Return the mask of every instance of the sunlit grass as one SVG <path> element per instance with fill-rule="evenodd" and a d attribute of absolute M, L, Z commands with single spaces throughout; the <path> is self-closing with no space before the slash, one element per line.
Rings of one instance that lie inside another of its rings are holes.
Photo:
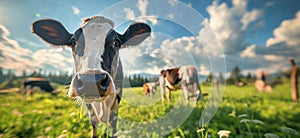
<path fill-rule="evenodd" d="M 225 92 L 221 105 L 214 117 L 208 125 L 203 127 L 199 127 L 198 122 L 207 101 L 207 96 L 203 100 L 199 102 L 190 115 L 179 127 L 174 129 L 167 137 L 174 137 L 178 136 L 183 137 L 218 137 L 217 133 L 221 130 L 226 130 L 230 131 L 230 136 L 237 137 L 261 137 L 275 135 L 282 137 L 299 137 L 300 127 L 300 112 L 299 103 L 294 103 L 290 98 L 290 86 L 288 82 L 275 87 L 273 93 L 258 93 L 253 86 L 247 86 L 239 88 L 235 86 L 227 86 Z M 25 98 L 19 93 L 12 93 L 5 95 L 0 95 L 0 111 L 1 115 L 0 122 L 0 137 L 44 137 L 48 136 L 53 137 L 65 136 L 70 137 L 90 137 L 91 129 L 88 119 L 85 115 L 81 116 L 81 110 L 78 104 L 71 99 L 67 97 L 62 85 L 61 88 L 63 92 L 56 96 L 46 93 L 35 92 L 32 98 L 29 96 Z M 119 110 L 119 118 L 129 120 L 135 122 L 148 122 L 155 121 L 169 113 L 181 99 L 183 97 L 180 90 L 172 92 L 172 102 L 163 104 L 160 99 L 159 89 L 154 96 L 144 96 L 141 88 L 126 88 L 123 92 L 123 98 Z M 209 93 L 211 86 L 202 86 L 203 93 Z M 104 133 L 106 125 L 101 125 L 104 127 L 99 126 L 99 133 Z M 120 133 L 130 134 L 130 130 L 120 130 Z M 160 135 L 154 132 L 146 135 L 153 137 Z M 128 128 L 135 124 L 119 124 L 120 125 L 128 125 Z M 149 133 L 146 129 L 143 133 Z"/>

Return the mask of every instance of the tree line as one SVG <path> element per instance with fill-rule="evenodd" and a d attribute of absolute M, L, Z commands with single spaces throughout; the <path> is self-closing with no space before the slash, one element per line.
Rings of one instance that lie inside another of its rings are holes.
<path fill-rule="evenodd" d="M 154 82 L 158 81 L 158 77 L 146 77 L 139 74 L 134 74 L 132 75 L 124 76 L 123 87 L 139 87 L 143 86 L 144 83 L 149 82 Z"/>
<path fill-rule="evenodd" d="M 40 69 L 29 73 L 25 71 L 24 70 L 20 76 L 15 75 L 14 71 L 12 70 L 5 70 L 5 72 L 1 66 L 0 68 L 0 88 L 6 87 L 10 87 L 18 85 L 22 84 L 21 83 L 20 81 L 25 79 L 29 77 L 45 78 L 47 80 L 51 82 L 63 85 L 65 85 L 69 84 L 72 79 L 72 78 L 75 75 L 68 72 L 61 72 L 55 73 L 51 72 L 47 72 Z M 237 66 L 235 66 L 231 72 L 228 78 L 225 78 L 223 74 L 222 73 L 216 74 L 215 75 L 211 73 L 207 76 L 206 80 L 202 83 L 205 85 L 210 85 L 211 81 L 212 83 L 214 77 L 217 81 L 222 83 L 225 82 L 230 85 L 235 85 L 240 82 L 249 83 L 253 83 L 255 80 L 255 76 L 250 73 L 250 72 L 245 75 L 241 74 L 242 70 Z M 149 82 L 154 82 L 158 81 L 158 76 L 154 77 L 146 77 L 139 74 L 132 74 L 134 75 L 130 75 L 124 76 L 123 87 L 139 87 L 143 86 L 144 83 Z M 273 80 L 271 81 L 280 81 L 280 77 L 289 77 L 290 73 L 290 71 L 282 71 L 279 76 Z"/>
<path fill-rule="evenodd" d="M 1 66 L 0 69 L 0 88 L 4 88 L 19 87 L 25 79 L 30 77 L 39 78 L 43 78 L 51 82 L 63 85 L 65 85 L 69 84 L 71 80 L 73 75 L 71 73 L 67 72 L 57 72 L 59 73 L 48 72 L 41 70 L 41 69 L 33 71 L 34 72 L 29 73 L 25 71 L 22 71 L 22 74 L 17 76 L 13 70 L 4 70 Z"/>
<path fill-rule="evenodd" d="M 5 88 L 18 87 L 22 85 L 22 81 L 30 77 L 39 78 L 43 78 L 53 83 L 56 83 L 62 85 L 69 85 L 74 75 L 66 71 L 67 72 L 60 72 L 56 73 L 43 71 L 42 69 L 36 70 L 30 73 L 23 71 L 22 74 L 17 76 L 13 70 L 4 70 L 1 66 L 0 69 L 0 88 Z M 143 86 L 144 83 L 149 82 L 153 82 L 158 80 L 158 77 L 146 77 L 139 74 L 132 74 L 134 75 L 130 75 L 124 76 L 123 87 L 139 87 Z"/>

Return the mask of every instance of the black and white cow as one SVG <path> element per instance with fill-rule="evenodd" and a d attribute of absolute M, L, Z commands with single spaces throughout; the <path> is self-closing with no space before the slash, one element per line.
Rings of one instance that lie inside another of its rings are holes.
<path fill-rule="evenodd" d="M 55 92 L 54 93 L 54 88 L 49 84 L 51 83 L 43 78 L 27 78 L 26 81 L 25 79 L 23 84 L 24 90 L 22 92 L 23 96 L 26 96 L 28 94 L 32 95 L 32 89 L 37 88 L 41 89 L 40 90 L 54 94 L 58 94 Z"/>
<path fill-rule="evenodd" d="M 75 69 L 76 73 L 71 82 L 68 94 L 69 97 L 75 97 L 83 101 L 89 109 L 90 121 L 93 127 L 92 137 L 97 137 L 96 128 L 99 122 L 105 123 L 109 122 L 112 128 L 112 133 L 116 134 L 116 126 L 118 110 L 118 105 L 121 99 L 122 93 L 122 84 L 123 76 L 122 65 L 119 58 L 119 49 L 130 46 L 137 45 L 149 36 L 151 32 L 151 28 L 147 24 L 141 23 L 132 23 L 123 35 L 122 35 L 113 30 L 114 24 L 111 20 L 101 16 L 94 16 L 89 18 L 84 19 L 81 27 L 72 34 L 70 34 L 60 22 L 52 19 L 42 19 L 37 21 L 32 24 L 32 32 L 36 34 L 45 41 L 55 46 L 67 46 L 71 48 L 75 64 Z"/>
<path fill-rule="evenodd" d="M 201 91 L 198 79 L 197 71 L 195 67 L 191 65 L 186 65 L 188 66 L 181 66 L 176 68 L 166 69 L 161 71 L 159 81 L 160 81 L 160 85 L 161 95 L 162 102 L 164 102 L 164 93 L 166 93 L 166 97 L 169 103 L 170 101 L 171 90 L 176 90 L 175 85 L 181 82 L 181 88 L 183 91 L 184 96 L 187 102 L 189 101 L 189 92 L 193 93 L 191 97 L 194 97 L 194 102 L 196 103 L 199 98 L 203 98 L 202 97 Z"/>

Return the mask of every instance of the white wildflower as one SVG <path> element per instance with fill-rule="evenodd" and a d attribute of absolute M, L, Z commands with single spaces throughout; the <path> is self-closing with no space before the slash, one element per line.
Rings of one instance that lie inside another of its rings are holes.
<path fill-rule="evenodd" d="M 255 119 L 252 120 L 252 121 L 254 124 L 265 125 L 265 123 L 259 120 Z"/>
<path fill-rule="evenodd" d="M 293 134 L 294 135 L 298 135 L 298 132 L 294 129 L 287 127 L 281 127 L 281 131 L 285 133 Z"/>
<path fill-rule="evenodd" d="M 243 119 L 239 122 L 242 123 L 250 123 L 252 121 L 248 119 Z"/>
<path fill-rule="evenodd" d="M 271 133 L 266 133 L 264 136 L 267 138 L 281 138 L 275 134 Z"/>
<path fill-rule="evenodd" d="M 247 117 L 247 114 L 242 114 L 238 116 L 240 118 Z"/>
<path fill-rule="evenodd" d="M 219 138 L 223 138 L 224 137 L 228 138 L 230 133 L 230 131 L 226 130 L 221 130 L 217 133 L 219 136 Z"/>

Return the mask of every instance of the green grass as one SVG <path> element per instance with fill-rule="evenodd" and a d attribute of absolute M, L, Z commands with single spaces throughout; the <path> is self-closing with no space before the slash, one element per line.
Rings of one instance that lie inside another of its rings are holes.
<path fill-rule="evenodd" d="M 130 134 L 134 131 L 139 131 L 133 136 L 142 135 L 152 137 L 156 137 L 166 129 L 174 130 L 164 137 L 198 137 L 210 135 L 212 137 L 218 137 L 218 130 L 227 130 L 231 131 L 230 137 L 263 137 L 267 133 L 271 133 L 283 137 L 300 137 L 293 134 L 300 133 L 300 109 L 299 103 L 293 103 L 291 99 L 290 84 L 287 82 L 275 87 L 273 93 L 258 93 L 252 85 L 239 88 L 235 86 L 226 86 L 225 94 L 218 110 L 208 125 L 201 130 L 198 125 L 199 119 L 206 103 L 209 97 L 207 97 L 200 101 L 184 122 L 177 128 L 169 129 L 168 124 L 160 127 L 156 125 L 156 120 L 162 118 L 166 115 L 171 118 L 168 122 L 178 121 L 180 120 L 172 120 L 173 117 L 179 116 L 193 107 L 191 104 L 179 104 L 183 97 L 181 91 L 172 92 L 172 103 L 161 104 L 159 92 L 154 96 L 143 96 L 142 88 L 128 88 L 124 89 L 123 99 L 119 109 L 119 117 L 130 122 L 120 121 L 118 125 L 122 132 Z M 12 93 L 4 95 L 0 95 L 0 137 L 57 137 L 61 136 L 72 137 L 90 137 L 91 129 L 88 119 L 81 111 L 79 105 L 71 99 L 66 96 L 66 90 L 61 88 L 61 93 L 55 96 L 45 93 L 35 92 L 33 97 L 22 97 L 20 93 Z M 138 127 L 136 122 L 153 123 L 153 127 Z M 210 86 L 202 86 L 202 90 L 206 93 L 210 92 Z M 99 127 L 99 133 L 104 133 L 105 129 L 105 124 Z M 174 110 L 180 111 L 170 115 Z"/>

